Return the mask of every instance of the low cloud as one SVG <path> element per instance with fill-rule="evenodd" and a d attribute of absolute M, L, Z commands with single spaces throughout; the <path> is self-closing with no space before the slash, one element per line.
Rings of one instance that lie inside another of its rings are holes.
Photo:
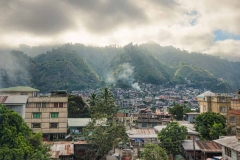
<path fill-rule="evenodd" d="M 0 18 L 0 46 L 16 46 L 22 44 L 33 46 L 42 45 L 55 45 L 69 42 L 76 43 L 82 43 L 88 45 L 94 45 L 103 46 L 112 44 L 116 44 L 122 46 L 131 42 L 140 44 L 150 41 L 154 41 L 163 46 L 172 46 L 189 51 L 198 52 L 206 52 L 211 48 L 216 47 L 214 31 L 219 30 L 234 35 L 240 35 L 240 16 L 239 12 L 240 4 L 240 0 L 232 0 L 230 4 L 228 1 L 208 0 L 204 0 L 200 1 L 196 0 L 155 0 L 151 1 L 145 0 L 118 0 L 114 1 L 110 0 L 100 0 L 96 1 L 82 0 L 61 1 L 55 0 L 46 0 L 36 1 L 26 0 L 16 1 L 11 0 L 0 2 Z M 228 50 L 233 56 L 239 53 L 234 50 Z"/>
<path fill-rule="evenodd" d="M 209 50 L 204 51 L 204 53 L 210 54 L 215 56 L 219 56 L 224 59 L 227 59 L 233 61 L 240 61 L 240 41 L 238 40 L 232 40 L 228 39 L 230 40 L 219 41 L 215 42 L 213 46 L 208 49 Z"/>

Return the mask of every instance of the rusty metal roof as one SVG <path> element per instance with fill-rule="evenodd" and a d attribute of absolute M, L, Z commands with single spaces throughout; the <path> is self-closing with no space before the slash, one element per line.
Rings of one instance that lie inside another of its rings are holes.
<path fill-rule="evenodd" d="M 0 96 L 0 103 L 5 103 L 6 100 L 8 96 Z"/>
<path fill-rule="evenodd" d="M 213 141 L 206 141 L 196 140 L 196 142 L 202 152 L 217 152 L 221 153 L 222 152 L 222 148 L 221 145 Z"/>
<path fill-rule="evenodd" d="M 71 142 L 54 142 L 52 145 L 50 150 L 51 158 L 59 158 L 59 156 L 66 156 L 73 155 L 74 153 L 74 144 Z"/>

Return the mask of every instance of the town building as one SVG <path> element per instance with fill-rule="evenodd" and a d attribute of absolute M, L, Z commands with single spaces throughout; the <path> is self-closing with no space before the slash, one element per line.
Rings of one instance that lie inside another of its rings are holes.
<path fill-rule="evenodd" d="M 181 149 L 180 149 L 182 153 L 187 160 L 194 160 L 194 158 L 200 160 L 212 159 L 216 160 L 220 157 L 222 156 L 222 150 L 221 145 L 213 141 L 207 141 L 195 140 L 197 141 L 191 140 L 183 140 L 182 142 Z"/>
<path fill-rule="evenodd" d="M 25 109 L 27 104 L 28 96 L 26 95 L 0 95 L 0 104 L 2 104 L 6 106 L 10 109 L 16 112 L 20 115 L 21 115 L 24 120 L 25 116 Z"/>
<path fill-rule="evenodd" d="M 240 126 L 240 99 L 237 97 L 239 96 L 235 97 L 237 98 L 231 99 L 231 107 L 228 111 L 227 114 L 228 112 L 227 117 L 227 126 L 230 127 L 232 128 L 230 129 L 234 132 L 232 133 L 235 133 L 236 127 L 236 126 Z"/>
<path fill-rule="evenodd" d="M 187 117 L 185 117 L 188 122 L 191 123 L 195 123 L 195 120 L 196 116 L 200 114 L 201 113 L 193 112 L 188 112 L 190 113 L 185 113 L 185 116 Z"/>
<path fill-rule="evenodd" d="M 30 128 L 32 128 L 34 133 L 39 132 L 39 131 L 43 133 L 43 137 L 45 140 L 64 139 L 67 133 L 68 101 L 67 92 L 62 90 L 52 91 L 50 96 L 40 96 L 36 93 L 40 91 L 31 87 L 21 86 L 16 87 L 6 88 L 0 89 L 0 95 L 17 96 L 19 98 L 14 100 L 12 104 L 18 104 L 24 102 L 26 97 L 27 95 L 27 101 L 26 105 L 23 104 L 21 109 L 21 113 L 20 113 Z M 2 104 L 6 104 L 6 101 Z M 11 105 L 6 105 L 9 106 Z"/>
<path fill-rule="evenodd" d="M 43 134 L 44 139 L 49 140 L 60 139 L 64 139 L 67 133 L 68 110 L 68 101 L 67 92 L 65 91 L 53 91 L 49 97 L 39 97 L 37 96 L 33 97 L 29 97 L 27 106 L 25 112 L 25 122 L 32 128 L 34 132 L 39 132 L 40 130 Z"/>
<path fill-rule="evenodd" d="M 197 98 L 200 108 L 200 113 L 203 113 L 208 111 L 210 112 L 219 113 L 226 117 L 227 117 L 227 112 L 231 106 L 231 101 L 232 97 L 230 95 L 224 94 L 219 94 L 208 91 L 205 92 L 197 96 Z"/>

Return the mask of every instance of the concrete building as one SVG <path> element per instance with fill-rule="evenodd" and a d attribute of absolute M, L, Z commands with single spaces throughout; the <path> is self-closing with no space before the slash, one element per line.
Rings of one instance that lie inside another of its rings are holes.
<path fill-rule="evenodd" d="M 33 97 L 37 96 L 37 92 L 40 92 L 38 91 L 40 90 L 36 89 L 26 86 L 19 86 L 15 87 L 5 88 L 0 89 L 0 95 L 25 95 L 29 97 Z"/>
<path fill-rule="evenodd" d="M 231 106 L 227 112 L 227 126 L 232 128 L 233 133 L 235 134 L 236 126 L 240 126 L 240 100 L 237 96 L 235 99 L 231 99 Z"/>
<path fill-rule="evenodd" d="M 64 139 L 67 133 L 68 111 L 68 101 L 67 92 L 65 91 L 52 91 L 50 96 L 46 97 L 41 97 L 36 94 L 39 90 L 29 87 L 21 86 L 16 87 L 6 88 L 0 89 L 0 94 L 3 95 L 16 95 L 24 97 L 28 96 L 27 103 L 25 109 L 25 114 L 23 114 L 24 119 L 30 128 L 32 128 L 35 133 L 40 131 L 43 133 L 43 137 L 45 140 Z"/>
<path fill-rule="evenodd" d="M 68 112 L 67 108 L 68 102 L 68 97 L 64 97 L 53 96 L 49 97 L 29 97 L 28 102 L 28 104 L 25 113 L 25 119 L 26 123 L 33 129 L 34 132 L 42 131 L 44 138 L 49 140 L 58 139 L 64 139 L 66 135 L 67 131 L 67 124 Z"/>
<path fill-rule="evenodd" d="M 203 113 L 208 111 L 222 114 L 223 115 L 226 117 L 227 117 L 227 112 L 231 106 L 231 101 L 232 97 L 228 95 L 224 94 L 219 94 L 213 93 L 209 91 L 207 91 L 197 96 L 197 98 L 200 108 L 200 113 Z"/>
<path fill-rule="evenodd" d="M 186 120 L 190 123 L 195 123 L 195 117 L 201 113 L 193 112 L 188 112 L 190 113 L 185 113 L 186 117 Z"/>
<path fill-rule="evenodd" d="M 10 109 L 18 113 L 20 114 L 18 115 L 21 115 L 24 120 L 25 116 L 25 109 L 27 104 L 28 96 L 24 95 L 0 95 L 0 104 L 2 104 L 6 106 Z"/>

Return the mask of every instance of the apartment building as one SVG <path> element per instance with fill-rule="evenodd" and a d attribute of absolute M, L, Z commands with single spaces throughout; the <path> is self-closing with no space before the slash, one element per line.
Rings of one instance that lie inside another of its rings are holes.
<path fill-rule="evenodd" d="M 231 107 L 228 111 L 227 118 L 227 126 L 232 128 L 233 133 L 235 133 L 236 127 L 236 126 L 240 126 L 240 100 L 237 96 L 236 98 L 231 100 Z"/>
<path fill-rule="evenodd" d="M 68 103 L 68 101 L 67 92 L 63 90 L 52 91 L 50 96 L 39 96 L 37 93 L 39 90 L 29 87 L 25 87 L 20 86 L 16 87 L 6 88 L 0 89 L 0 95 L 9 95 L 28 96 L 27 103 L 23 110 L 25 111 L 24 117 L 23 117 L 28 126 L 33 129 L 33 132 L 41 132 L 43 133 L 43 137 L 45 140 L 64 139 L 67 133 Z"/>
<path fill-rule="evenodd" d="M 208 111 L 222 114 L 223 115 L 226 117 L 227 117 L 227 112 L 231 106 L 231 101 L 232 97 L 226 94 L 219 94 L 208 91 L 203 93 L 198 96 L 197 97 L 198 102 L 200 109 L 200 113 L 203 113 Z"/>
<path fill-rule="evenodd" d="M 67 106 L 68 102 L 68 96 L 64 96 L 54 95 L 52 93 L 50 97 L 29 97 L 27 106 L 25 110 L 25 122 L 32 128 L 34 132 L 39 132 L 39 131 L 43 133 L 43 137 L 47 140 L 62 139 L 66 136 L 67 130 L 67 124 L 68 110 Z M 60 91 L 63 92 L 65 91 Z"/>

